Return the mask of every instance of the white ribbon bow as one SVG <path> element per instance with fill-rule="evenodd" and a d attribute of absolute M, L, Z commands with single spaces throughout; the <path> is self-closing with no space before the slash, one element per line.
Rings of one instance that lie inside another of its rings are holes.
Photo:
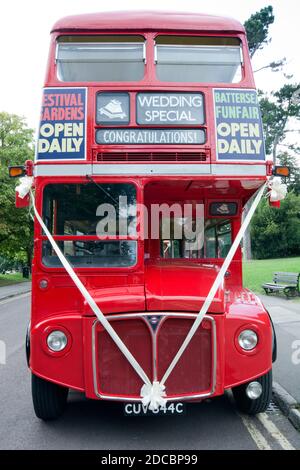
<path fill-rule="evenodd" d="M 269 190 L 267 194 L 267 195 L 272 203 L 273 202 L 279 201 L 284 199 L 287 193 L 287 185 L 283 183 L 281 183 L 281 181 L 280 177 L 274 177 L 273 179 L 268 182 L 268 188 Z"/>
<path fill-rule="evenodd" d="M 20 183 L 15 189 L 21 199 L 24 199 L 29 192 L 32 187 L 33 183 L 33 177 L 27 176 L 25 176 L 20 178 Z"/>
<path fill-rule="evenodd" d="M 160 406 L 164 407 L 167 401 L 164 397 L 166 396 L 165 390 L 165 386 L 157 381 L 155 381 L 151 384 L 144 384 L 141 390 L 142 404 L 148 406 L 149 410 L 153 411 L 158 410 Z"/>

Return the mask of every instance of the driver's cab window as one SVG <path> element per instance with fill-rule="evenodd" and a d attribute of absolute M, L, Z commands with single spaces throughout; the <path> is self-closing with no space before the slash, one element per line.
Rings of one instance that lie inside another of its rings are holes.
<path fill-rule="evenodd" d="M 227 219 L 220 218 L 216 219 L 206 219 L 202 227 L 196 227 L 196 220 L 192 221 L 192 232 L 195 235 L 187 238 L 184 231 L 184 218 L 173 218 L 171 219 L 162 219 L 160 227 L 160 254 L 163 259 L 198 259 L 221 258 L 225 258 L 231 246 L 232 238 L 231 222 Z"/>

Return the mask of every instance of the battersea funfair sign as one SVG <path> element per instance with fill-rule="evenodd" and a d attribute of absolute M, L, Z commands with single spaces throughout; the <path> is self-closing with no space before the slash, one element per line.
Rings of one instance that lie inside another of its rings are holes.
<path fill-rule="evenodd" d="M 36 155 L 37 160 L 81 160 L 85 159 L 86 153 L 86 88 L 44 88 L 41 116 Z"/>
<path fill-rule="evenodd" d="M 265 161 L 265 154 L 262 123 L 256 90 L 228 89 L 214 89 L 214 102 L 215 114 L 216 136 L 216 148 L 218 160 Z"/>

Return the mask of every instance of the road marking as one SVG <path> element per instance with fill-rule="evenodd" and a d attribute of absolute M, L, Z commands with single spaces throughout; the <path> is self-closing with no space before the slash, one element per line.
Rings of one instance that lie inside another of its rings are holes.
<path fill-rule="evenodd" d="M 8 298 L 3 300 L 0 300 L 0 306 L 11 302 L 17 300 L 24 298 L 30 295 L 31 293 L 32 292 L 28 292 L 26 293 L 25 293 L 11 297 Z"/>
<path fill-rule="evenodd" d="M 271 446 L 270 446 L 265 438 L 255 425 L 253 418 L 251 418 L 245 415 L 238 413 L 243 423 L 257 446 L 259 450 L 272 450 Z"/>
<path fill-rule="evenodd" d="M 269 418 L 266 413 L 261 413 L 256 416 L 268 432 L 279 444 L 284 450 L 296 450 L 283 434 L 281 433 L 277 427 Z"/>

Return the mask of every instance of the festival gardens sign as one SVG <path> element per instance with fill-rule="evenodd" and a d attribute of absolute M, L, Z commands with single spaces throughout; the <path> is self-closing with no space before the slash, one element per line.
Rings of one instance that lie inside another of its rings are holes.
<path fill-rule="evenodd" d="M 216 125 L 216 151 L 218 160 L 261 161 L 265 160 L 265 153 L 263 137 L 263 130 L 256 90 L 228 89 L 214 89 L 215 127 Z"/>
<path fill-rule="evenodd" d="M 85 159 L 86 137 L 86 88 L 44 88 L 41 116 L 36 155 L 36 160 L 81 160 Z"/>

